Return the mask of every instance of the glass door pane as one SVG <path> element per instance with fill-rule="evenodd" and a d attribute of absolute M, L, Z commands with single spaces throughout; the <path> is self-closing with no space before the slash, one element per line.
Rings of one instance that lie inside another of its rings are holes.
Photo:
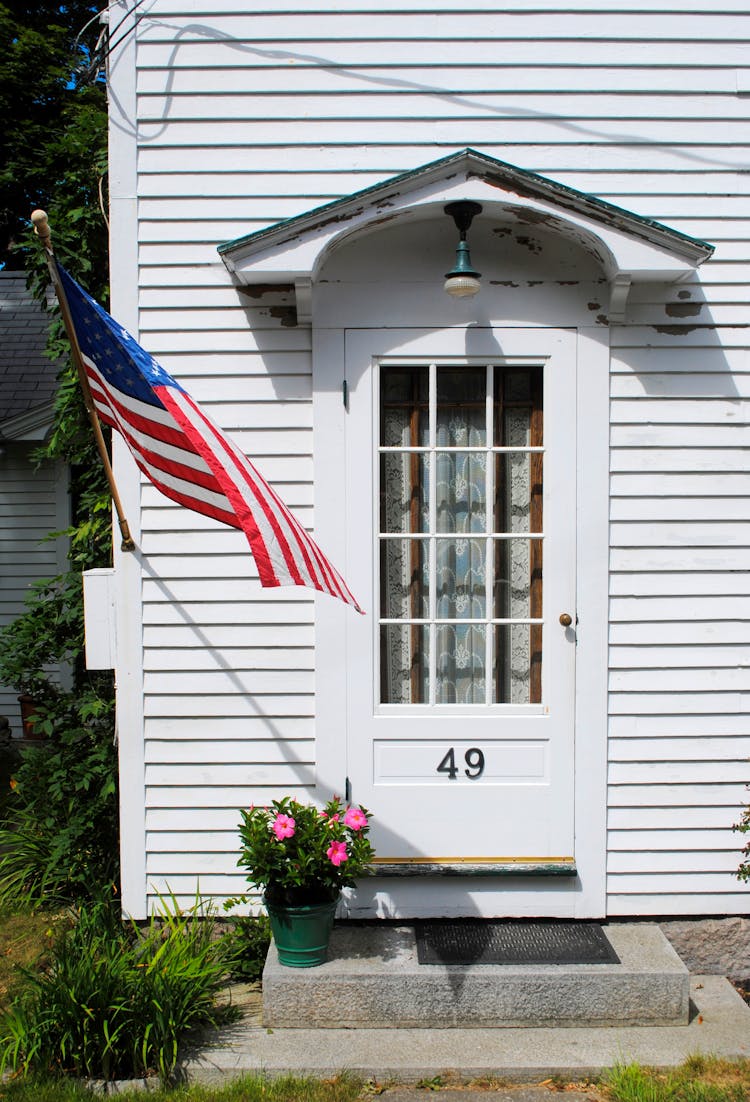
<path fill-rule="evenodd" d="M 541 703 L 542 573 L 542 366 L 459 365 L 424 364 L 383 366 L 380 375 L 380 520 L 381 702 L 388 704 L 521 704 Z"/>

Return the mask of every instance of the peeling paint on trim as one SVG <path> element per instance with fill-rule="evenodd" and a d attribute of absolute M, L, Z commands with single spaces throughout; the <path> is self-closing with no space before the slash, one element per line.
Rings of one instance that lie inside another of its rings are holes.
<path fill-rule="evenodd" d="M 648 242 L 669 249 L 695 263 L 701 263 L 712 255 L 715 246 L 669 227 L 537 174 L 517 167 L 469 148 L 457 152 L 268 227 L 218 246 L 219 255 L 228 262 L 231 256 L 272 237 L 287 240 L 306 232 L 315 232 L 332 223 L 348 222 L 364 213 L 367 208 L 380 205 L 401 195 L 405 184 L 416 186 L 433 178 L 451 179 L 465 171 L 468 179 L 476 178 L 494 187 L 525 197 L 549 202 L 614 227 Z M 443 175 L 443 169 L 456 165 L 457 171 Z M 526 222 L 535 217 L 524 209 Z"/>

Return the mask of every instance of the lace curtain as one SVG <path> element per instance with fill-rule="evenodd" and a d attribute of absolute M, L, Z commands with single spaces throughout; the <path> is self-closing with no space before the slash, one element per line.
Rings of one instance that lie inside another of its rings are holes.
<path fill-rule="evenodd" d="M 531 439 L 528 369 L 495 370 L 495 397 L 488 440 L 487 391 L 488 373 L 484 367 L 438 367 L 432 409 L 429 400 L 429 367 L 387 368 L 382 371 L 381 442 L 385 448 L 421 448 L 425 451 L 384 451 L 381 455 L 381 532 L 397 538 L 381 538 L 381 617 L 400 620 L 431 620 L 432 624 L 389 624 L 381 626 L 381 700 L 391 703 L 423 703 L 430 700 L 430 669 L 435 680 L 434 701 L 438 704 L 487 702 L 488 657 L 492 702 L 526 703 L 530 699 L 531 636 L 528 624 L 490 625 L 491 618 L 529 618 L 533 552 L 529 538 L 490 539 L 491 534 L 528 534 L 531 528 L 532 476 L 530 452 L 490 452 L 492 444 L 527 449 Z M 494 483 L 494 502 L 488 502 L 488 492 Z"/>

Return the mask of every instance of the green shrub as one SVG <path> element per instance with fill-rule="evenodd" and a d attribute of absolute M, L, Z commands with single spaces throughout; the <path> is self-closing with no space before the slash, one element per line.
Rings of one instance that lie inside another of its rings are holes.
<path fill-rule="evenodd" d="M 261 978 L 271 937 L 270 924 L 266 915 L 233 917 L 227 920 L 229 925 L 222 937 L 222 950 L 228 974 L 234 980 L 248 983 L 257 981 Z"/>
<path fill-rule="evenodd" d="M 42 748 L 26 749 L 13 778 L 14 788 L 6 804 L 0 831 L 0 903 L 7 906 L 50 904 L 88 899 L 93 887 L 115 881 L 118 875 L 117 756 L 112 737 L 113 702 L 108 677 L 101 683 L 93 676 L 76 694 L 50 692 L 38 703 L 36 729 L 47 738 Z"/>
<path fill-rule="evenodd" d="M 166 1082 L 175 1067 L 180 1041 L 194 1025 L 217 1023 L 226 1012 L 216 1007 L 215 997 L 225 974 L 220 942 L 214 936 L 214 919 L 197 904 L 183 913 L 173 899 L 140 930 L 135 924 L 122 924 L 110 900 L 101 900 L 81 909 L 76 925 L 56 943 L 49 968 L 41 974 L 25 971 L 26 985 L 0 1018 L 0 1068 L 39 1074 L 60 1074 L 109 1079 L 144 1075 L 155 1071 Z"/>
<path fill-rule="evenodd" d="M 108 533 L 92 536 L 90 518 L 71 530 L 73 571 L 31 586 L 24 613 L 0 632 L 0 681 L 32 696 L 35 706 L 34 733 L 44 739 L 43 749 L 25 749 L 13 777 L 13 790 L 4 801 L 0 828 L 0 904 L 12 906 L 73 901 L 87 897 L 92 887 L 118 878 L 117 752 L 114 743 L 114 682 L 110 672 L 87 672 L 83 664 L 84 636 L 81 570 L 101 561 L 102 543 L 108 543 Z M 66 691 L 48 671 L 58 663 L 72 672 L 72 688 Z M 99 517 L 92 499 L 85 514 Z"/>

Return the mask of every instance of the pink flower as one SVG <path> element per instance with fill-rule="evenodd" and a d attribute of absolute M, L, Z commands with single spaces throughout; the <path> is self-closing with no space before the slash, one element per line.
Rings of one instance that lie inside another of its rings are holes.
<path fill-rule="evenodd" d="M 349 858 L 346 850 L 346 842 L 341 842 L 333 841 L 327 851 L 327 855 L 333 865 L 338 867 Z"/>
<path fill-rule="evenodd" d="M 272 825 L 272 829 L 278 840 L 294 836 L 296 823 L 292 817 L 279 813 Z"/>
<path fill-rule="evenodd" d="M 356 832 L 368 826 L 368 821 L 366 817 L 360 809 L 351 807 L 346 810 L 344 818 L 344 824 Z"/>

